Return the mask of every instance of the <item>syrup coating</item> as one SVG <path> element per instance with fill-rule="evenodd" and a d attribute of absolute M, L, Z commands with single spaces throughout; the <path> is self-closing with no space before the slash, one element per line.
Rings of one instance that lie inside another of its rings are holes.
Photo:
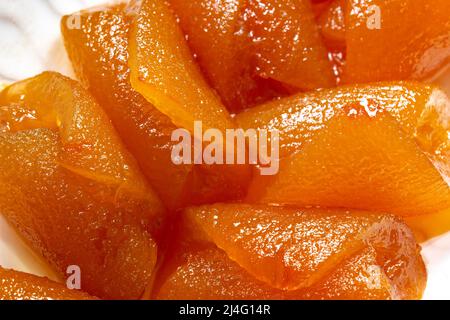
<path fill-rule="evenodd" d="M 344 83 L 359 83 L 379 81 L 406 80 L 421 80 L 431 76 L 442 67 L 450 62 L 450 7 L 447 0 L 419 0 L 413 1 L 403 0 L 399 1 L 381 0 L 347 0 L 345 9 L 346 41 L 347 60 L 344 75 Z"/>
<path fill-rule="evenodd" d="M 333 0 L 328 5 L 326 9 L 322 11 L 318 18 L 318 22 L 321 32 L 321 33 L 324 38 L 327 48 L 335 50 L 340 50 L 345 51 L 346 37 L 345 12 L 345 0 Z"/>
<path fill-rule="evenodd" d="M 83 292 L 75 290 L 70 290 L 58 283 L 51 281 L 46 278 L 39 277 L 24 273 L 12 270 L 4 269 L 0 267 L 0 300 L 94 300 L 95 298 Z"/>
<path fill-rule="evenodd" d="M 233 0 L 226 0 L 215 2 L 204 0 L 189 1 L 171 0 L 169 3 L 178 17 L 191 49 L 194 53 L 199 64 L 213 88 L 217 90 L 228 109 L 234 112 L 278 96 L 286 95 L 291 89 L 310 89 L 321 87 L 332 87 L 335 83 L 330 65 L 327 60 L 327 53 L 316 26 L 309 1 L 297 0 L 282 1 L 274 0 L 253 0 L 249 1 Z"/>
<path fill-rule="evenodd" d="M 266 104 L 238 115 L 237 121 L 243 128 L 280 129 L 280 171 L 276 176 L 266 177 L 256 175 L 249 192 L 249 200 L 267 203 L 273 203 L 366 209 L 391 212 L 404 216 L 438 213 L 449 208 L 450 192 L 448 175 L 450 165 L 447 115 L 450 109 L 448 98 L 439 89 L 414 83 L 398 83 L 348 87 L 302 94 Z"/>
<path fill-rule="evenodd" d="M 218 97 L 206 82 L 190 51 L 183 34 L 176 21 L 175 17 L 163 0 L 152 1 L 136 2 L 137 14 L 131 29 L 129 48 L 129 63 L 131 71 L 131 82 L 134 89 L 140 93 L 159 110 L 170 118 L 173 123 L 192 132 L 196 121 L 202 121 L 204 129 L 215 128 L 224 132 L 228 128 L 235 128 L 230 115 Z"/>
<path fill-rule="evenodd" d="M 354 300 L 358 299 L 365 300 L 372 299 L 377 300 L 392 299 L 391 288 L 388 279 L 382 274 L 371 274 L 368 270 L 374 269 L 374 255 L 363 254 L 357 255 L 335 271 L 329 278 L 309 289 L 290 291 L 277 290 L 254 278 L 237 264 L 228 258 L 222 250 L 215 248 L 211 248 L 198 252 L 188 252 L 185 263 L 179 265 L 175 272 L 170 276 L 157 294 L 156 298 L 162 300 L 227 300 L 231 299 L 242 300 L 305 300 L 309 299 L 316 300 L 328 299 L 335 300 Z M 376 282 L 380 284 L 377 288 L 369 287 L 371 282 Z"/>
<path fill-rule="evenodd" d="M 171 135 L 177 128 L 167 116 L 163 114 L 132 88 L 130 81 L 130 70 L 128 66 L 128 48 L 130 27 L 135 15 L 133 9 L 123 5 L 97 8 L 78 13 L 81 28 L 70 28 L 68 22 L 71 16 L 63 17 L 61 26 L 66 48 L 78 77 L 96 98 L 111 119 L 114 125 L 130 152 L 134 155 L 147 179 L 169 209 L 176 209 L 189 204 L 197 204 L 241 198 L 245 193 L 251 173 L 247 166 L 196 166 L 188 164 L 175 165 L 171 157 L 172 150 L 177 142 L 172 142 Z M 228 186 L 223 188 L 217 188 L 217 185 Z"/>
<path fill-rule="evenodd" d="M 186 209 L 185 224 L 192 231 L 186 232 L 188 240 L 180 241 L 179 254 L 173 254 L 174 262 L 165 265 L 170 271 L 163 275 L 158 298 L 193 299 L 318 299 L 394 298 L 413 299 L 421 297 L 426 281 L 426 274 L 420 252 L 411 232 L 405 224 L 393 216 L 358 211 L 303 209 L 237 204 L 218 204 L 212 205 Z M 370 276 L 377 285 L 372 288 L 367 281 Z"/>
<path fill-rule="evenodd" d="M 82 289 L 101 298 L 139 298 L 152 275 L 157 256 L 156 240 L 166 212 L 159 199 L 145 181 L 134 160 L 122 144 L 109 120 L 88 92 L 74 81 L 55 73 L 48 72 L 7 87 L 0 93 L 1 119 L 4 125 L 0 138 L 1 179 L 0 196 L 2 213 L 35 250 L 44 257 L 61 275 L 65 275 L 68 266 L 75 265 L 80 267 L 82 274 Z"/>

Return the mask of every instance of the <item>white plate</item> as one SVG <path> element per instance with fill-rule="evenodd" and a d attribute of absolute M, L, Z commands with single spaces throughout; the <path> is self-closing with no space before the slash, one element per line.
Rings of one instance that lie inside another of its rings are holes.
<path fill-rule="evenodd" d="M 71 76 L 72 72 L 61 39 L 59 29 L 59 23 L 61 15 L 73 12 L 91 6 L 106 2 L 103 0 L 0 0 L 0 81 L 11 81 L 18 80 L 35 75 L 44 70 L 53 70 Z M 427 287 L 424 299 L 450 299 L 450 233 L 440 237 L 423 244 L 423 254 L 429 274 Z M 59 279 L 48 266 L 28 248 L 0 215 L 0 265 L 6 267 L 39 275 L 47 276 L 53 279 Z M 450 72 L 446 72 L 437 82 L 443 86 L 450 96 Z"/>

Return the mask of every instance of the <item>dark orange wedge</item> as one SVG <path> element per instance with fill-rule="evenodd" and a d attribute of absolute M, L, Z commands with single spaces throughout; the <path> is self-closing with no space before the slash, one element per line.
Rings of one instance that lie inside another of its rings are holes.
<path fill-rule="evenodd" d="M 298 90 L 333 86 L 335 82 L 327 57 L 326 50 L 316 26 L 310 3 L 304 0 L 255 0 L 247 1 L 239 0 L 212 2 L 208 0 L 185 1 L 179 0 L 170 0 L 169 3 L 180 20 L 180 25 L 186 35 L 191 49 L 210 83 L 218 92 L 228 109 L 234 112 L 281 95 L 285 95 L 294 88 Z"/>

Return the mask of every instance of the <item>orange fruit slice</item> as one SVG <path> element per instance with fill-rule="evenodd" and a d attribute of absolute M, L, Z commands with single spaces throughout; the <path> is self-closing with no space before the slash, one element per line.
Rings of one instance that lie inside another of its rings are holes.
<path fill-rule="evenodd" d="M 237 36 L 242 24 L 243 6 L 244 2 L 240 0 L 221 0 L 215 3 L 207 0 L 184 1 L 180 0 L 169 0 L 169 4 L 178 18 L 180 26 L 186 36 L 188 44 L 208 82 L 217 92 L 225 105 L 231 112 L 235 112 L 249 105 L 277 96 L 273 89 L 268 88 L 267 92 L 262 92 L 260 87 L 264 87 L 262 78 L 259 82 L 258 77 L 252 73 L 252 56 L 246 49 L 246 37 Z"/>
<path fill-rule="evenodd" d="M 208 85 L 196 63 L 190 51 L 183 34 L 176 21 L 175 17 L 163 0 L 136 2 L 137 13 L 131 29 L 129 47 L 129 63 L 131 71 L 131 82 L 134 89 L 141 94 L 159 110 L 170 118 L 174 124 L 193 132 L 194 121 L 201 121 L 205 129 L 214 128 L 224 132 L 228 128 L 233 128 L 234 124 L 228 112 L 214 92 Z"/>
<path fill-rule="evenodd" d="M 323 10 L 318 18 L 318 22 L 321 32 L 321 34 L 324 38 L 327 48 L 336 50 L 345 51 L 346 37 L 345 12 L 345 0 L 333 0 L 327 7 L 325 10 Z"/>
<path fill-rule="evenodd" d="M 443 66 L 450 62 L 450 7 L 447 0 L 419 0 L 413 1 L 401 0 L 397 1 L 383 0 L 370 0 L 362 2 L 358 0 L 347 0 L 345 10 L 346 40 L 347 62 L 344 74 L 344 82 L 353 83 L 415 79 L 423 79 L 431 76 Z"/>
<path fill-rule="evenodd" d="M 3 208 L 2 213 L 36 251 L 43 255 L 57 271 L 64 275 L 68 266 L 77 265 L 82 271 L 82 289 L 100 298 L 138 298 L 143 292 L 152 275 L 156 263 L 157 251 L 156 239 L 159 235 L 164 216 L 164 209 L 158 198 L 146 182 L 134 160 L 122 144 L 106 115 L 87 91 L 74 81 L 55 73 L 48 72 L 12 85 L 0 92 L 0 116 L 2 127 L 0 138 L 0 202 Z"/>
<path fill-rule="evenodd" d="M 321 300 L 325 299 L 332 300 L 379 300 L 400 298 L 392 294 L 393 289 L 388 278 L 376 268 L 375 257 L 370 251 L 356 255 L 340 266 L 326 279 L 322 280 L 311 288 L 292 291 L 277 290 L 254 278 L 237 264 L 228 258 L 223 250 L 212 248 L 198 252 L 196 251 L 187 253 L 186 261 L 177 268 L 166 280 L 156 295 L 156 299 L 165 300 L 259 300 Z M 418 298 L 411 295 L 410 299 Z"/>
<path fill-rule="evenodd" d="M 280 95 L 286 95 L 289 91 L 284 85 L 301 89 L 308 89 L 333 86 L 335 82 L 330 65 L 327 60 L 327 53 L 317 28 L 309 1 L 299 0 L 280 1 L 276 0 L 253 0 L 249 1 L 233 0 L 225 0 L 215 3 L 205 0 L 188 1 L 173 0 L 169 1 L 180 21 L 180 25 L 187 37 L 188 42 L 209 82 L 217 91 L 230 111 L 236 111 Z"/>
<path fill-rule="evenodd" d="M 200 246 L 190 241 L 181 242 L 180 253 L 172 255 L 177 261 L 163 277 L 156 296 L 160 299 L 337 299 L 391 298 L 416 299 L 422 295 L 426 280 L 426 272 L 412 233 L 405 224 L 393 216 L 357 211 L 300 209 L 236 204 L 219 204 L 186 209 L 186 220 L 198 228 L 210 242 Z"/>
<path fill-rule="evenodd" d="M 129 150 L 134 155 L 147 179 L 169 209 L 176 209 L 187 204 L 197 204 L 229 200 L 244 197 L 250 177 L 250 170 L 244 166 L 204 166 L 189 164 L 175 165 L 172 159 L 172 150 L 176 143 L 172 141 L 171 135 L 177 128 L 167 116 L 163 114 L 132 88 L 130 81 L 130 70 L 128 66 L 128 37 L 134 14 L 125 4 L 97 8 L 76 13 L 82 28 L 70 28 L 71 14 L 62 18 L 61 26 L 66 48 L 78 77 L 94 96 L 106 112 Z M 228 186 L 223 188 L 217 188 L 217 185 Z"/>
<path fill-rule="evenodd" d="M 51 281 L 46 278 L 39 277 L 17 271 L 4 269 L 0 267 L 0 300 L 92 300 L 96 298 L 77 290 L 70 290 L 58 283 Z"/>
<path fill-rule="evenodd" d="M 240 114 L 236 119 L 242 127 L 280 130 L 280 169 L 277 175 L 268 177 L 256 176 L 249 193 L 249 199 L 266 203 L 279 203 L 312 206 L 339 207 L 391 212 L 404 216 L 436 213 L 450 208 L 449 169 L 450 165 L 447 115 L 450 109 L 450 103 L 443 92 L 433 87 L 412 83 L 398 83 L 348 87 L 302 94 L 267 104 Z"/>

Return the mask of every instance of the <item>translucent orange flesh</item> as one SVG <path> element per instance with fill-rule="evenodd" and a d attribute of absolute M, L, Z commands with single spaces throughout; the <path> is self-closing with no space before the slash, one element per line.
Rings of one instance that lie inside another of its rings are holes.
<path fill-rule="evenodd" d="M 76 73 L 82 85 L 51 71 L 0 90 L 0 211 L 25 240 L 63 277 L 69 265 L 78 265 L 82 271 L 82 291 L 72 291 L 50 280 L 0 268 L 0 299 L 133 299 L 144 298 L 167 299 L 420 299 L 425 288 L 427 274 L 416 239 L 423 241 L 450 230 L 450 99 L 438 88 L 413 82 L 372 82 L 428 78 L 450 63 L 450 8 L 448 0 L 133 0 L 128 3 L 82 11 L 78 16 L 82 27 L 73 27 L 70 16 L 63 17 L 61 26 L 65 44 Z M 181 127 L 193 132 L 194 121 L 202 121 L 203 130 L 236 128 L 277 130 L 280 135 L 279 174 L 264 177 L 246 165 L 175 165 L 172 158 L 172 132 Z M 332 89 L 323 89 L 343 83 L 367 83 Z M 217 203 L 245 198 L 246 203 Z M 296 91 L 321 89 L 286 97 Z"/>
<path fill-rule="evenodd" d="M 284 95 L 289 91 L 282 84 L 302 89 L 333 86 L 335 82 L 330 65 L 327 60 L 327 53 L 316 26 L 309 1 L 299 0 L 280 1 L 276 0 L 265 1 L 257 0 L 246 1 L 238 0 L 222 0 L 218 3 L 205 0 L 186 1 L 178 0 L 170 0 L 169 3 L 180 20 L 180 25 L 187 36 L 190 47 L 211 85 L 216 89 L 229 110 L 235 111 L 277 96 Z"/>
<path fill-rule="evenodd" d="M 446 120 L 450 111 L 450 104 L 444 93 L 435 88 L 414 83 L 398 83 L 348 87 L 302 94 L 263 105 L 238 115 L 237 122 L 244 128 L 255 128 L 279 130 L 281 147 L 280 171 L 276 176 L 266 177 L 256 176 L 249 193 L 249 199 L 269 203 L 274 203 L 367 209 L 391 212 L 404 216 L 437 213 L 450 207 L 449 169 L 450 165 L 450 145 L 447 138 L 448 124 Z"/>
<path fill-rule="evenodd" d="M 190 48 L 210 85 L 217 91 L 226 107 L 233 112 L 238 111 L 246 106 L 254 104 L 262 100 L 270 99 L 278 94 L 272 89 L 262 93 L 257 77 L 252 71 L 253 65 L 250 54 L 246 50 L 246 42 L 244 36 L 238 37 L 235 32 L 239 31 L 243 9 L 241 0 L 220 0 L 215 2 L 204 0 L 185 1 L 181 0 L 170 0 L 169 2 L 179 20 L 180 26 L 185 34 Z"/>
<path fill-rule="evenodd" d="M 414 79 L 423 79 L 430 76 L 450 61 L 450 8 L 448 0 L 417 0 L 413 1 L 403 0 L 394 1 L 390 0 L 347 0 L 345 12 L 347 61 L 344 77 L 345 83 L 354 83 Z"/>
<path fill-rule="evenodd" d="M 207 83 L 193 58 L 182 32 L 177 23 L 176 18 L 163 0 L 143 0 L 142 3 L 136 1 L 137 13 L 130 32 L 129 53 L 129 63 L 131 71 L 131 82 L 134 89 L 140 93 L 159 110 L 170 118 L 173 123 L 192 132 L 196 121 L 202 121 L 204 129 L 214 128 L 224 131 L 228 128 L 233 128 L 234 124 L 228 112 L 214 92 Z"/>
<path fill-rule="evenodd" d="M 160 284 L 155 294 L 158 299 L 416 299 L 421 297 L 426 284 L 426 271 L 417 245 L 411 232 L 405 224 L 393 216 L 356 211 L 287 209 L 289 208 L 233 204 L 216 205 L 187 209 L 186 214 L 188 228 L 197 228 L 194 233 L 186 232 L 195 235 L 191 240 L 179 241 L 180 245 L 175 249 L 159 280 Z M 198 236 L 199 232 L 204 233 L 203 237 Z"/>
<path fill-rule="evenodd" d="M 89 94 L 75 82 L 56 73 L 44 73 L 36 77 L 9 86 L 0 93 L 0 117 L 2 125 L 0 136 L 0 202 L 3 214 L 36 251 L 43 255 L 58 272 L 65 276 L 68 265 L 78 265 L 82 271 L 82 289 L 101 298 L 139 298 L 150 279 L 156 262 L 157 248 L 155 237 L 159 237 L 159 230 L 164 214 L 162 204 L 146 183 L 133 159 L 123 146 L 105 114 Z"/>
<path fill-rule="evenodd" d="M 391 288 L 387 280 L 382 274 L 380 278 L 380 287 L 376 289 L 369 289 L 364 280 L 368 282 L 373 281 L 367 271 L 369 265 L 373 263 L 373 257 L 362 255 L 356 256 L 322 283 L 307 290 L 285 291 L 275 289 L 262 282 L 255 279 L 247 272 L 234 262 L 228 258 L 224 252 L 216 248 L 211 248 L 203 251 L 186 253 L 186 261 L 177 267 L 176 271 L 169 277 L 156 295 L 156 299 L 163 300 L 250 300 L 261 299 L 274 300 L 337 299 L 392 299 L 390 292 Z"/>
<path fill-rule="evenodd" d="M 316 88 L 333 86 L 334 80 L 330 65 L 327 60 L 327 53 L 316 25 L 309 0 L 274 0 L 270 1 L 260 0 L 251 0 L 247 18 L 250 23 L 258 59 L 258 74 L 264 78 L 271 78 L 295 87 L 308 90 Z"/>
<path fill-rule="evenodd" d="M 0 267 L 0 300 L 93 300 L 96 298 L 77 290 L 70 290 L 58 283 L 56 283 L 47 279 L 16 271 L 4 269 Z"/>
<path fill-rule="evenodd" d="M 61 24 L 65 45 L 79 79 L 92 93 L 111 119 L 125 144 L 137 160 L 145 176 L 168 208 L 175 209 L 188 204 L 196 204 L 221 201 L 243 197 L 250 178 L 249 168 L 244 166 L 214 166 L 174 165 L 171 156 L 172 149 L 177 142 L 171 142 L 171 135 L 177 128 L 167 116 L 162 113 L 131 87 L 128 63 L 128 38 L 130 28 L 134 15 L 124 4 L 111 7 L 99 8 L 79 13 L 81 28 L 70 28 L 70 16 L 64 16 Z M 223 188 L 217 188 L 217 185 L 228 186 Z"/>

